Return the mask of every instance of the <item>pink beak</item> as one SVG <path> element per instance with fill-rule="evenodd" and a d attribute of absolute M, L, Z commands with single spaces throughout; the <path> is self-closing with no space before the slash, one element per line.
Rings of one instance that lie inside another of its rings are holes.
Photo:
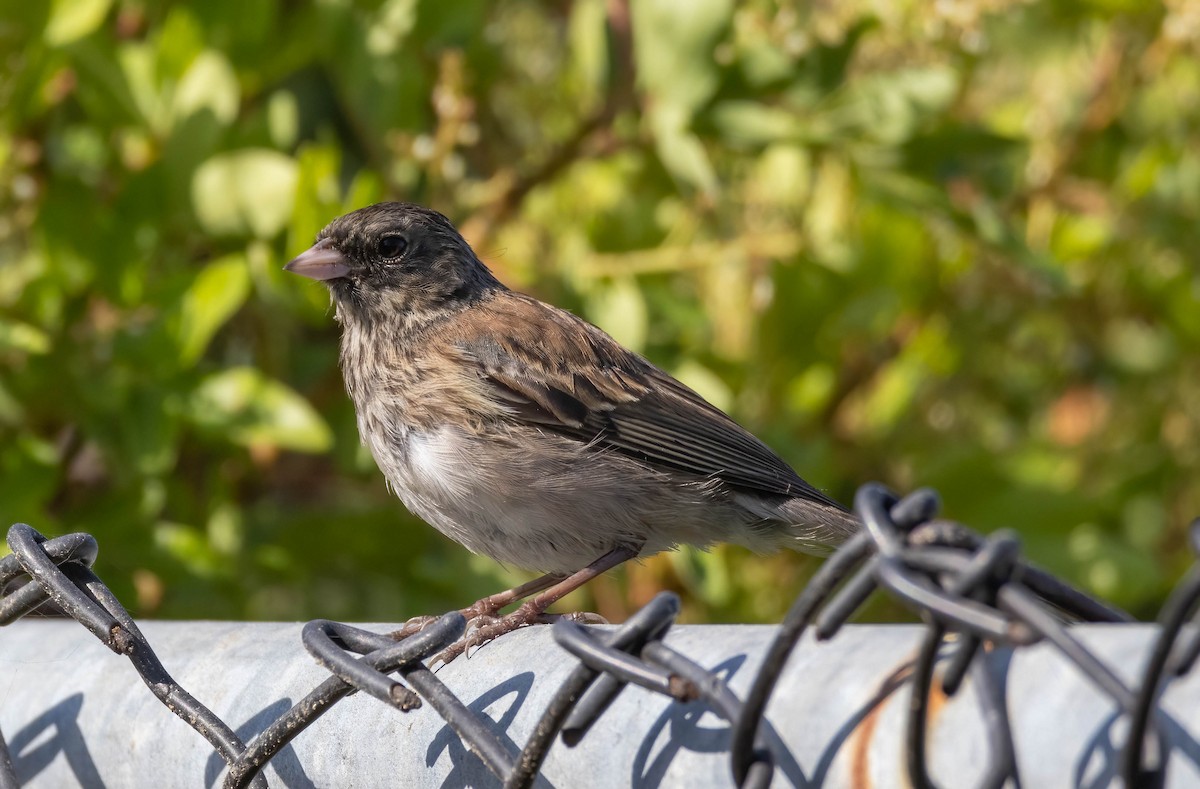
<path fill-rule="evenodd" d="M 334 246 L 331 239 L 325 238 L 286 264 L 284 270 L 315 280 L 324 281 L 345 277 L 350 270 L 347 260 Z"/>

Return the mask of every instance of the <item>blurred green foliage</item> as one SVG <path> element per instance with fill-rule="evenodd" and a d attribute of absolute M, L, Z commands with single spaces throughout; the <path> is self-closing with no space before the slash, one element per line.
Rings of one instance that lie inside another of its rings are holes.
<path fill-rule="evenodd" d="M 335 215 L 386 197 L 430 204 L 451 216 L 505 281 L 586 316 L 724 406 L 817 484 L 846 501 L 864 480 L 940 489 L 949 515 L 984 530 L 1016 527 L 1035 560 L 1144 615 L 1152 612 L 1188 561 L 1184 524 L 1200 510 L 1200 281 L 1195 253 L 1200 202 L 1200 10 L 1195 1 L 819 3 L 716 0 L 430 1 L 424 0 L 1 1 L 0 55 L 0 521 L 25 521 L 50 534 L 87 529 L 101 541 L 99 571 L 142 616 L 396 619 L 464 604 L 518 576 L 463 551 L 404 513 L 359 445 L 336 363 L 337 333 L 324 289 L 279 271 Z M 811 558 L 723 549 L 659 556 L 595 584 L 581 602 L 617 618 L 664 586 L 685 592 L 691 620 L 775 620 L 813 569 Z"/>

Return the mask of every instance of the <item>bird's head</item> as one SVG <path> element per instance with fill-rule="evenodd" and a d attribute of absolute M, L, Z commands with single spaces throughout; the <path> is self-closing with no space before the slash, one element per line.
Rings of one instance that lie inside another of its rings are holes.
<path fill-rule="evenodd" d="M 437 310 L 468 303 L 500 285 L 445 216 L 426 208 L 409 203 L 385 202 L 360 209 L 336 219 L 320 232 L 314 245 L 284 266 L 287 271 L 327 283 L 340 310 L 356 314 L 378 310 L 394 311 Z"/>

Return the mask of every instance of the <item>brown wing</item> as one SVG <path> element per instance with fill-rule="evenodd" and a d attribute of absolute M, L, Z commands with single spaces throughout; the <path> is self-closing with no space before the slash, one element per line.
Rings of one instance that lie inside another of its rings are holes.
<path fill-rule="evenodd" d="M 468 323 L 459 326 L 454 345 L 478 365 L 478 373 L 495 400 L 508 407 L 509 417 L 600 447 L 622 452 L 652 466 L 720 480 L 730 486 L 751 491 L 803 498 L 838 508 L 842 507 L 804 481 L 773 451 L 698 394 L 642 358 L 623 348 L 600 330 L 574 316 L 518 294 L 507 293 L 491 305 L 489 327 L 501 320 L 504 334 Z"/>

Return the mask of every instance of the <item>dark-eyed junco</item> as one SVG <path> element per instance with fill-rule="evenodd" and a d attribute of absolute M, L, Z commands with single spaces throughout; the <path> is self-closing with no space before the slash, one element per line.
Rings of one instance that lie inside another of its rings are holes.
<path fill-rule="evenodd" d="M 410 510 L 470 550 L 503 563 L 549 573 L 545 578 L 478 602 L 467 613 L 490 616 L 512 601 L 545 589 L 513 613 L 480 629 L 475 639 L 485 640 L 539 618 L 547 606 L 590 578 L 627 559 L 687 544 L 738 543 L 762 552 L 783 547 L 806 551 L 837 544 L 859 525 L 843 507 L 805 482 L 773 451 L 692 390 L 579 317 L 504 287 L 443 215 L 417 205 L 392 202 L 366 207 L 335 220 L 320 233 L 315 245 L 286 265 L 287 270 L 328 284 L 343 328 L 341 364 L 362 437 L 390 484 Z"/>

